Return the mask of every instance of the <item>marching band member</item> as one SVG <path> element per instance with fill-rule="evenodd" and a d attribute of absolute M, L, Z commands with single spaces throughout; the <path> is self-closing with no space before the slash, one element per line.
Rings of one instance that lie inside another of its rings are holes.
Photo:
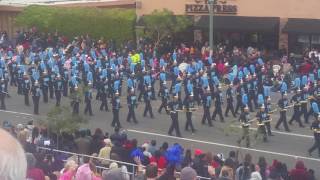
<path fill-rule="evenodd" d="M 292 97 L 290 101 L 292 103 L 294 103 L 293 106 L 294 104 L 293 108 L 294 106 L 294 111 L 292 117 L 289 122 L 290 125 L 292 125 L 293 120 L 298 122 L 300 127 L 304 127 L 302 123 L 300 118 L 301 114 L 300 109 L 301 103 L 300 105 L 301 97 L 301 92 L 300 88 L 296 90 L 294 95 Z"/>
<path fill-rule="evenodd" d="M 228 117 L 228 114 L 230 110 L 231 112 L 233 116 L 233 117 L 237 117 L 236 116 L 233 104 L 233 91 L 234 93 L 232 86 L 232 82 L 234 81 L 229 80 L 228 83 L 228 89 L 226 91 L 227 106 L 225 112 L 225 117 Z"/>
<path fill-rule="evenodd" d="M 26 72 L 24 74 L 24 79 L 22 88 L 23 88 L 24 99 L 24 103 L 27 107 L 28 106 L 30 105 L 29 100 L 29 95 L 31 88 L 31 83 L 28 76 Z"/>
<path fill-rule="evenodd" d="M 320 158 L 320 113 L 317 118 L 314 121 L 311 126 L 311 129 L 314 133 L 314 144 L 308 151 L 308 152 L 311 157 L 311 153 L 316 149 L 318 149 L 318 155 Z"/>
<path fill-rule="evenodd" d="M 212 123 L 210 115 L 210 109 L 212 101 L 211 93 L 210 91 L 210 87 L 208 86 L 204 95 L 203 96 L 203 101 L 202 99 L 203 107 L 203 111 L 204 109 L 202 120 L 202 124 L 205 124 L 207 120 L 210 127 L 214 126 L 212 124 Z"/>
<path fill-rule="evenodd" d="M 93 98 L 92 91 L 92 86 L 91 88 L 92 83 L 91 85 L 89 80 L 88 86 L 87 84 L 84 95 L 85 97 L 85 105 L 84 114 L 90 113 L 88 114 L 91 116 L 93 116 L 92 107 L 91 102 Z"/>
<path fill-rule="evenodd" d="M 121 106 L 120 101 L 119 92 L 117 89 L 113 96 L 112 101 L 112 108 L 113 116 L 113 120 L 111 124 L 112 127 L 116 127 L 115 126 L 120 128 L 122 127 L 120 123 L 119 117 L 119 113 Z"/>
<path fill-rule="evenodd" d="M 165 110 L 168 105 L 168 101 L 170 96 L 169 95 L 169 91 L 167 87 L 166 86 L 166 81 L 163 81 L 162 83 L 163 85 L 159 88 L 161 88 L 160 91 L 161 100 L 161 104 L 158 110 L 158 113 L 161 113 L 163 108 L 164 108 Z"/>
<path fill-rule="evenodd" d="M 2 75 L 2 78 L 0 80 L 0 98 L 1 104 L 0 109 L 2 110 L 6 110 L 5 99 L 7 95 L 5 88 L 5 81 Z"/>
<path fill-rule="evenodd" d="M 128 113 L 127 118 L 127 122 L 131 122 L 131 118 L 136 125 L 139 122 L 136 119 L 135 112 L 135 108 L 137 108 L 138 107 L 137 100 L 133 86 L 130 91 L 128 96 L 127 97 L 127 102 L 129 110 Z"/>
<path fill-rule="evenodd" d="M 41 94 L 41 92 L 38 81 L 37 79 L 32 87 L 32 91 L 31 89 L 32 95 L 32 96 L 34 107 L 34 114 L 38 115 L 39 113 L 39 102 Z"/>
<path fill-rule="evenodd" d="M 196 132 L 192 122 L 192 113 L 195 109 L 194 108 L 193 92 L 193 88 L 192 84 L 188 84 L 187 87 L 187 91 L 188 93 L 185 99 L 184 100 L 184 109 L 186 112 L 186 119 L 185 130 L 188 131 L 190 126 L 192 133 Z"/>
<path fill-rule="evenodd" d="M 78 89 L 78 87 L 77 82 L 74 86 L 73 91 L 71 94 L 71 100 L 72 100 L 71 102 L 72 110 L 73 108 L 72 113 L 74 115 L 78 115 L 79 113 L 79 108 L 81 100 L 80 93 Z"/>
<path fill-rule="evenodd" d="M 303 91 L 301 95 L 301 115 L 303 115 L 305 123 L 307 124 L 309 123 L 308 120 L 308 111 L 307 109 L 309 97 L 308 88 L 306 84 L 303 89 Z"/>
<path fill-rule="evenodd" d="M 249 127 L 250 129 L 250 124 L 251 122 L 249 118 L 249 109 L 247 105 L 245 108 L 244 106 L 244 111 L 242 111 L 240 115 L 239 120 L 241 124 L 242 130 L 242 134 L 241 139 L 240 137 L 238 141 L 237 141 L 239 145 L 240 145 L 243 140 L 246 140 L 246 147 L 249 148 L 250 146 L 250 131 Z"/>
<path fill-rule="evenodd" d="M 153 118 L 154 118 L 154 115 L 153 114 L 151 102 L 152 98 L 152 92 L 151 85 L 149 85 L 148 87 L 147 85 L 144 96 L 145 107 L 143 115 L 145 118 L 148 112 L 149 112 L 150 117 Z"/>
<path fill-rule="evenodd" d="M 176 94 L 173 98 L 173 100 L 169 103 L 167 108 L 168 112 L 166 113 L 170 114 L 171 120 L 171 125 L 168 132 L 169 135 L 172 136 L 172 131 L 173 133 L 174 129 L 177 137 L 181 137 L 180 129 L 179 128 L 178 114 L 179 108 L 178 97 Z"/>
<path fill-rule="evenodd" d="M 263 137 L 263 141 L 266 142 L 267 142 L 267 134 L 266 130 L 265 123 L 267 116 L 267 115 L 265 111 L 265 107 L 263 103 L 260 107 L 260 111 L 257 112 L 256 116 L 258 120 L 258 129 L 256 134 L 255 137 L 256 139 L 260 133 Z"/>
<path fill-rule="evenodd" d="M 222 112 L 223 97 L 222 96 L 221 86 L 219 85 L 218 84 L 217 90 L 214 94 L 215 104 L 215 110 L 212 115 L 212 118 L 211 119 L 215 121 L 215 118 L 217 114 L 219 115 L 221 123 L 222 122 L 224 122 L 224 118 Z"/>
<path fill-rule="evenodd" d="M 63 89 L 63 85 L 64 85 L 62 80 L 60 74 L 57 74 L 56 79 L 54 82 L 55 95 L 56 101 L 56 106 L 60 106 L 61 97 Z"/>
<path fill-rule="evenodd" d="M 287 109 L 289 106 L 287 97 L 287 93 L 285 92 L 284 92 L 281 99 L 278 101 L 278 105 L 280 109 L 279 112 L 280 110 L 280 117 L 277 123 L 276 124 L 275 128 L 278 130 L 279 130 L 279 127 L 282 122 L 285 129 L 285 131 L 290 132 L 290 130 L 287 123 L 287 117 L 286 115 Z"/>

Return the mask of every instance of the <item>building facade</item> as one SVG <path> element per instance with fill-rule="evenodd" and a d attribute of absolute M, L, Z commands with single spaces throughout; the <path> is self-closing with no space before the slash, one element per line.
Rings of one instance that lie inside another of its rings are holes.
<path fill-rule="evenodd" d="M 319 0 L 214 0 L 213 8 L 214 12 L 214 38 L 216 43 L 224 43 L 237 46 L 256 46 L 268 49 L 286 49 L 290 52 L 299 53 L 306 48 L 320 48 L 320 4 Z M 167 9 L 171 11 L 176 15 L 187 15 L 191 16 L 194 23 L 193 29 L 186 33 L 191 33 L 192 41 L 200 41 L 204 42 L 208 40 L 209 32 L 209 0 L 99 0 L 95 2 L 94 1 L 68 2 L 70 1 L 63 2 L 51 3 L 50 6 L 71 7 L 75 7 L 118 8 L 136 8 L 137 18 L 142 18 L 157 9 Z M 0 30 L 4 30 L 8 32 L 9 36 L 13 37 L 16 30 L 22 28 L 14 25 L 14 17 L 20 12 L 29 4 L 19 5 L 9 4 L 11 5 L 0 5 Z M 12 2 L 21 0 L 9 0 Z"/>
<path fill-rule="evenodd" d="M 239 46 L 255 45 L 270 49 L 278 49 L 283 48 L 287 49 L 291 52 L 299 53 L 306 48 L 320 47 L 320 2 L 317 0 L 215 0 L 213 5 L 214 15 L 214 36 L 216 42 L 221 42 Z M 153 10 L 166 8 L 171 11 L 176 15 L 192 15 L 194 20 L 194 39 L 205 41 L 208 39 L 209 13 L 209 0 L 138 0 L 136 12 L 139 17 L 150 14 Z"/>

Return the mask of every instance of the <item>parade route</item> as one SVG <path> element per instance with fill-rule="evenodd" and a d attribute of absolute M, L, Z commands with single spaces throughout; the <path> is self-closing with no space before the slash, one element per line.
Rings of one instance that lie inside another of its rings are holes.
<path fill-rule="evenodd" d="M 159 147 L 164 142 L 171 144 L 177 142 L 183 145 L 183 147 L 192 149 L 199 148 L 205 151 L 210 151 L 214 153 L 223 153 L 226 158 L 230 150 L 238 150 L 240 160 L 247 152 L 252 154 L 254 162 L 258 161 L 259 156 L 264 156 L 269 159 L 268 163 L 271 164 L 271 160 L 276 159 L 287 163 L 289 169 L 294 167 L 296 160 L 300 159 L 304 161 L 307 167 L 315 168 L 320 166 L 320 159 L 314 151 L 312 158 L 307 155 L 307 150 L 313 145 L 313 135 L 308 125 L 304 128 L 300 128 L 296 125 L 289 126 L 292 132 L 275 131 L 274 128 L 276 121 L 272 121 L 272 129 L 275 136 L 269 138 L 269 142 L 263 143 L 262 141 L 251 139 L 251 148 L 238 147 L 237 141 L 242 133 L 238 123 L 238 118 L 233 118 L 229 113 L 229 117 L 225 117 L 225 123 L 221 123 L 219 117 L 213 123 L 214 127 L 210 127 L 201 124 L 201 120 L 203 111 L 200 105 L 199 110 L 193 113 L 193 119 L 194 125 L 197 130 L 194 134 L 190 132 L 184 131 L 186 119 L 185 113 L 179 113 L 179 118 L 180 128 L 183 138 L 166 135 L 171 122 L 170 118 L 164 111 L 160 114 L 156 111 L 161 102 L 159 98 L 152 102 L 153 111 L 155 118 L 143 117 L 144 102 L 140 102 L 136 112 L 136 116 L 139 123 L 137 124 L 126 122 L 126 118 L 128 110 L 125 98 L 127 94 L 123 94 L 121 100 L 122 107 L 120 111 L 120 121 L 129 138 L 136 138 L 141 143 L 155 139 Z M 49 99 L 49 103 L 44 104 L 41 97 L 40 104 L 40 115 L 33 115 L 33 106 L 31 98 L 30 106 L 24 106 L 23 101 L 24 97 L 16 94 L 15 88 L 11 87 L 12 91 L 11 97 L 6 99 L 7 111 L 0 111 L 0 122 L 9 121 L 13 124 L 23 123 L 24 124 L 31 120 L 37 121 L 45 119 L 46 115 L 55 104 L 55 99 Z M 100 101 L 95 100 L 95 95 L 92 104 L 94 116 L 83 116 L 88 119 L 88 123 L 83 125 L 83 128 L 89 128 L 92 130 L 99 128 L 112 134 L 114 129 L 110 126 L 112 119 L 112 112 L 99 111 Z M 70 107 L 70 99 L 63 97 L 60 105 Z M 279 113 L 273 113 L 273 119 L 279 119 Z M 84 104 L 80 104 L 80 114 L 83 114 Z M 256 128 L 253 126 L 251 131 L 254 135 Z M 288 119 L 292 115 L 291 111 L 288 111 Z M 273 103 L 277 98 L 278 94 L 275 94 Z M 214 107 L 211 107 L 212 114 Z M 315 174 L 319 177 L 319 172 Z M 256 114 L 253 112 L 252 117 Z M 111 105 L 109 104 L 109 110 Z"/>

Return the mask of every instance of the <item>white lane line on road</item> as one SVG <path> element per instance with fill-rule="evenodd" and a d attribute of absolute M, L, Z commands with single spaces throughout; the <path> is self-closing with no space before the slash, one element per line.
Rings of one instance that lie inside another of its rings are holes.
<path fill-rule="evenodd" d="M 182 140 L 199 143 L 213 145 L 224 147 L 239 149 L 240 149 L 257 152 L 269 154 L 282 156 L 291 157 L 297 159 L 302 159 L 314 161 L 320 162 L 320 159 L 313 158 L 301 156 L 289 154 L 276 152 L 269 151 L 257 149 L 248 148 L 231 145 L 219 143 L 212 142 L 199 140 L 191 139 L 187 138 L 183 138 L 172 136 L 161 134 L 149 132 L 136 130 L 132 129 L 127 129 L 128 132 L 138 133 L 143 134 L 157 136 L 169 138 L 173 139 Z"/>
<path fill-rule="evenodd" d="M 34 115 L 26 113 L 19 112 L 11 111 L 4 110 L 0 110 L 0 112 L 12 113 L 13 114 L 18 114 L 30 116 L 34 116 Z"/>
<path fill-rule="evenodd" d="M 273 130 L 271 131 L 278 134 L 293 136 L 297 136 L 300 137 L 309 138 L 313 139 L 313 136 L 300 134 L 292 133 L 285 132 Z M 231 127 L 242 128 L 241 126 L 231 125 Z M 257 128 L 248 128 L 251 130 L 257 131 Z"/>

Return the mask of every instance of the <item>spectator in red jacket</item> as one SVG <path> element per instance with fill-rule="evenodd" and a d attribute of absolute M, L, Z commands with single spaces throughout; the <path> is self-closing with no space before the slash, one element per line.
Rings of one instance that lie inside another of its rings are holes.
<path fill-rule="evenodd" d="M 309 176 L 307 169 L 305 167 L 303 162 L 301 161 L 297 161 L 295 168 L 290 171 L 289 175 L 291 180 L 307 180 Z"/>
<path fill-rule="evenodd" d="M 37 180 L 45 180 L 45 175 L 42 169 L 40 169 L 35 167 L 36 161 L 36 159 L 33 154 L 29 153 L 26 153 L 27 165 L 28 166 L 27 173 L 27 179 L 30 178 L 28 179 Z"/>
<path fill-rule="evenodd" d="M 158 168 L 162 170 L 166 168 L 167 164 L 167 162 L 164 156 L 160 154 L 162 153 L 158 150 L 156 152 L 155 150 L 155 155 L 150 158 L 150 163 L 156 163 L 158 167 Z"/>

